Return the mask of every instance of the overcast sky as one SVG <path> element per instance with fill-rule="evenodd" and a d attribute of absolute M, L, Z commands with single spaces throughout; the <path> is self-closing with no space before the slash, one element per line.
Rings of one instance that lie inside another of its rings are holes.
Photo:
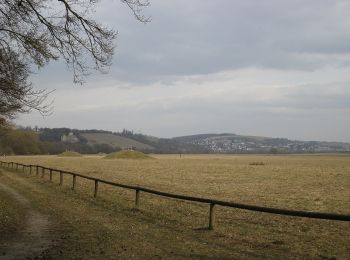
<path fill-rule="evenodd" d="M 116 52 L 109 74 L 92 73 L 83 86 L 72 84 L 72 75 L 63 63 L 57 62 L 38 72 L 32 79 L 37 88 L 57 89 L 52 95 L 55 100 L 54 113 L 45 119 L 36 112 L 19 116 L 16 122 L 23 125 L 88 129 L 102 129 L 119 131 L 124 128 L 161 137 L 169 137 L 201 133 L 231 133 L 279 137 L 302 140 L 350 141 L 350 0 L 344 0 L 151 0 L 151 5 L 143 13 L 152 17 L 152 21 L 146 25 L 136 21 L 128 8 L 116 0 L 112 1 L 105 0 L 100 2 L 95 15 L 99 21 L 118 31 Z"/>

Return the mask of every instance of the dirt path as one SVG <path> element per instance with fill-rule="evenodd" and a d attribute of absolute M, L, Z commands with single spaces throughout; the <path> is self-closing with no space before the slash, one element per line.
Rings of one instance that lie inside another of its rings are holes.
<path fill-rule="evenodd" d="M 30 201 L 14 189 L 0 183 L 0 190 L 4 191 L 16 201 L 20 206 L 24 208 L 26 215 L 22 217 L 26 218 L 26 223 L 24 228 L 15 234 L 6 242 L 0 244 L 0 258 L 4 260 L 11 259 L 31 259 L 44 258 L 43 253 L 51 246 L 53 239 L 53 232 L 49 232 L 52 230 L 53 224 L 46 215 L 44 215 L 34 209 Z"/>

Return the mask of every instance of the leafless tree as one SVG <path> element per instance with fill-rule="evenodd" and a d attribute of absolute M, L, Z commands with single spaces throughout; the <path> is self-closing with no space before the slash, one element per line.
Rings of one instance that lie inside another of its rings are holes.
<path fill-rule="evenodd" d="M 44 114 L 50 113 L 50 104 L 44 102 L 49 92 L 45 90 L 35 90 L 28 79 L 34 64 L 39 68 L 44 66 L 50 61 L 63 58 L 73 72 L 73 82 L 82 83 L 85 76 L 92 70 L 97 70 L 103 72 L 110 66 L 114 48 L 113 41 L 117 35 L 114 31 L 103 26 L 89 17 L 99 0 L 0 0 L 0 117 L 11 118 L 17 113 L 29 111 L 34 108 Z M 122 4 L 127 5 L 132 11 L 137 20 L 145 23 L 150 20 L 141 13 L 142 9 L 150 4 L 147 0 L 121 0 Z"/>

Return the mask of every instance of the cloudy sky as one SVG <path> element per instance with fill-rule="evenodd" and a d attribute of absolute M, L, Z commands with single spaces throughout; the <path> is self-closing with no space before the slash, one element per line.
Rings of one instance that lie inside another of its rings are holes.
<path fill-rule="evenodd" d="M 177 0 L 151 0 L 151 5 L 143 13 L 152 17 L 152 21 L 147 24 L 137 22 L 128 8 L 116 0 L 102 0 L 95 14 L 99 21 L 118 31 L 115 56 L 108 74 L 92 73 L 83 86 L 72 84 L 72 75 L 63 63 L 57 62 L 36 73 L 32 79 L 37 88 L 56 89 L 52 96 L 55 101 L 54 114 L 44 118 L 35 112 L 18 117 L 17 123 L 23 125 L 88 129 L 102 129 L 118 131 L 124 128 L 161 137 L 169 137 L 201 133 L 219 133 L 224 132 L 305 140 L 350 141 L 350 0 L 344 0 Z"/>

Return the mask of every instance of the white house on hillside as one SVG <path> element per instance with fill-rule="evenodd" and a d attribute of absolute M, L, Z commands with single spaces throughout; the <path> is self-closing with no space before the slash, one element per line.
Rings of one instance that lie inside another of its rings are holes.
<path fill-rule="evenodd" d="M 68 133 L 68 135 L 65 135 L 65 134 L 61 136 L 61 141 L 64 142 L 71 143 L 75 143 L 79 142 L 79 141 L 78 137 L 73 134 L 73 132 L 69 132 L 71 133 Z"/>

